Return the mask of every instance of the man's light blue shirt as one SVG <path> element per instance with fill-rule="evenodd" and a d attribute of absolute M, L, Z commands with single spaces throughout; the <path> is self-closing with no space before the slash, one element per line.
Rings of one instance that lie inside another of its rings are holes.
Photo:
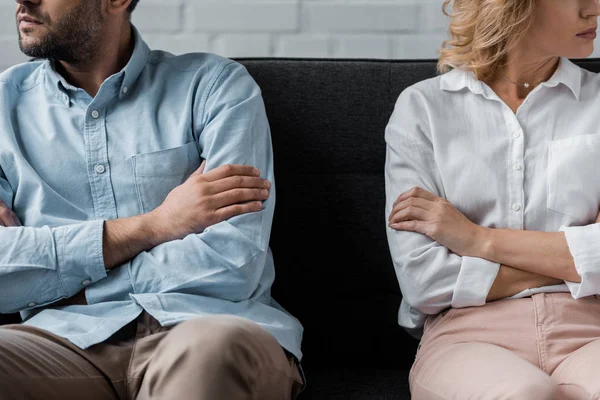
<path fill-rule="evenodd" d="M 66 338 L 83 349 L 104 341 L 145 310 L 165 327 L 205 315 L 230 314 L 250 319 L 269 331 L 283 347 L 301 359 L 302 325 L 271 298 L 270 290 L 276 274 L 269 241 L 275 203 L 272 148 L 269 127 L 259 87 L 241 64 L 214 55 L 197 53 L 178 56 L 150 50 L 134 27 L 135 52 L 123 70 L 107 79 L 94 98 L 66 82 L 48 61 L 36 61 L 16 66 L 0 74 L 0 199 L 10 206 L 22 221 L 23 227 L 0 227 L 0 313 L 21 312 L 27 323 Z M 262 212 L 242 215 L 212 226 L 199 234 L 162 244 L 107 272 L 103 260 L 103 221 L 147 213 L 160 205 L 168 193 L 199 167 L 205 158 L 207 171 L 224 164 L 254 165 L 274 185 Z M 55 302 L 73 296 L 85 288 L 88 304 L 43 309 Z"/>

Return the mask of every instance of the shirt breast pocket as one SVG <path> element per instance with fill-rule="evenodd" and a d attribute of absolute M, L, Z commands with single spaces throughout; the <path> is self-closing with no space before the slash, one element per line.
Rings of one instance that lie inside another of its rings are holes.
<path fill-rule="evenodd" d="M 184 182 L 200 165 L 200 156 L 197 143 L 192 142 L 179 147 L 148 153 L 138 154 L 132 157 L 134 175 L 139 205 L 142 214 L 153 210 L 161 204 L 173 189 Z"/>
<path fill-rule="evenodd" d="M 597 218 L 600 199 L 600 134 L 590 134 L 553 141 L 549 143 L 548 162 L 548 189 L 547 208 L 570 217 L 580 224 L 586 224 L 593 223 Z"/>

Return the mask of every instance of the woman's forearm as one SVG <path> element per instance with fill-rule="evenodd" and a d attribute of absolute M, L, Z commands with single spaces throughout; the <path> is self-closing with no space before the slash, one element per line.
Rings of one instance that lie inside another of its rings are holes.
<path fill-rule="evenodd" d="M 557 285 L 563 283 L 563 280 L 542 275 L 504 265 L 501 265 L 497 276 L 491 288 L 486 301 L 490 302 L 513 296 L 527 289 L 537 288 L 545 286 Z"/>
<path fill-rule="evenodd" d="M 578 274 L 564 234 L 562 233 L 501 229 L 483 228 L 482 233 L 478 238 L 477 243 L 474 247 L 475 256 L 536 274 L 573 282 L 581 282 L 581 278 Z"/>

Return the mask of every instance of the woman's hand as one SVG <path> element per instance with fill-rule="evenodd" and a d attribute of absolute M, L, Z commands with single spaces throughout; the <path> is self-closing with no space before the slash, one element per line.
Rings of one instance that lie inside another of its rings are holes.
<path fill-rule="evenodd" d="M 401 231 L 410 231 L 424 234 L 436 241 L 458 255 L 463 256 L 473 255 L 476 247 L 477 239 L 483 236 L 486 229 L 472 222 L 460 212 L 448 201 L 435 195 L 430 192 L 419 187 L 415 187 L 399 196 L 394 205 L 388 220 L 390 228 Z"/>

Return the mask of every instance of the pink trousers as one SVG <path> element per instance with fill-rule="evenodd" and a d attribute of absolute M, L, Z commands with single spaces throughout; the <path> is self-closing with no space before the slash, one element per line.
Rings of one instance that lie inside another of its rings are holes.
<path fill-rule="evenodd" d="M 577 400 L 600 399 L 600 296 L 593 296 L 575 301 L 569 293 L 548 293 L 522 299 L 508 299 L 490 303 L 484 306 L 450 310 L 429 318 L 426 322 L 423 337 L 410 374 L 410 385 L 413 400 L 470 399 Z"/>

